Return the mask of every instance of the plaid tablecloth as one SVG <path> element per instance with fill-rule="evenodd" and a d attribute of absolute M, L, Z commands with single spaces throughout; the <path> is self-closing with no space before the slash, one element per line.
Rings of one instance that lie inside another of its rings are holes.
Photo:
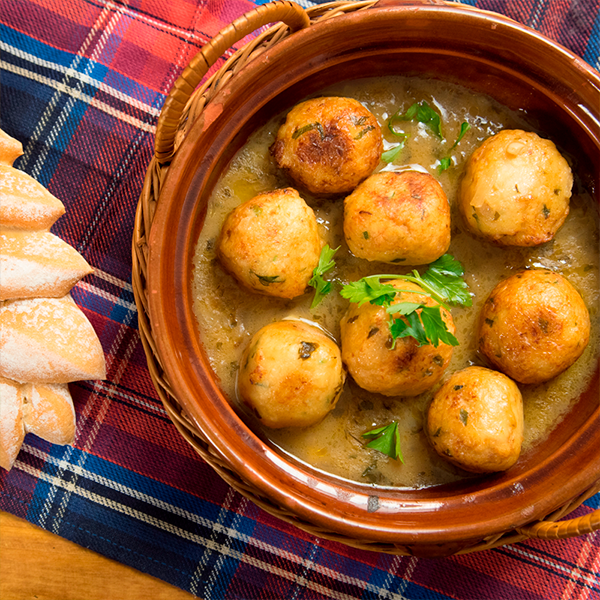
<path fill-rule="evenodd" d="M 73 447 L 54 446 L 28 434 L 14 469 L 0 472 L 0 508 L 75 542 L 209 600 L 271 598 L 392 598 L 519 599 L 600 598 L 600 536 L 596 534 L 554 542 L 530 541 L 473 554 L 443 559 L 400 557 L 355 550 L 308 535 L 266 513 L 227 486 L 179 435 L 153 390 L 139 336 L 131 282 L 131 240 L 135 210 L 152 150 L 156 123 L 162 103 L 173 82 L 199 48 L 228 23 L 255 6 L 246 0 L 2 0 L 0 10 L 0 127 L 24 143 L 24 155 L 14 165 L 30 174 L 66 204 L 67 212 L 52 230 L 82 253 L 96 272 L 77 285 L 72 294 L 97 330 L 108 360 L 107 381 L 74 383 L 71 387 L 79 423 Z M 471 4 L 507 15 L 552 37 L 598 69 L 600 50 L 600 1 L 592 0 L 471 0 Z M 572 517 L 592 511 L 600 505 L 600 494 L 581 505 Z"/>

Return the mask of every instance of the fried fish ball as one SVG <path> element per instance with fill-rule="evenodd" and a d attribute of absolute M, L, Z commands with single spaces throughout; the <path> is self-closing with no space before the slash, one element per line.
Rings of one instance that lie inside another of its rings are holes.
<path fill-rule="evenodd" d="M 349 192 L 374 171 L 379 162 L 383 147 L 381 129 L 374 115 L 357 100 L 343 97 L 321 97 L 302 102 L 294 107 L 288 114 L 285 122 L 279 129 L 271 150 L 277 164 L 297 184 L 314 194 L 330 195 Z"/>
<path fill-rule="evenodd" d="M 344 201 L 344 236 L 351 251 L 355 256 L 371 261 L 417 265 L 426 264 L 434 261 L 446 252 L 450 244 L 450 206 L 441 185 L 428 173 L 410 170 L 401 172 L 380 172 L 369 177 L 354 190 Z"/>
<path fill-rule="evenodd" d="M 503 471 L 515 464 L 519 457 L 523 440 L 524 421 L 522 396 L 517 384 L 504 374 L 483 367 L 473 366 L 454 373 L 436 393 L 427 411 L 426 420 L 426 433 L 433 447 L 439 455 L 465 470 L 479 473 Z"/>
<path fill-rule="evenodd" d="M 341 393 L 345 379 L 345 375 L 339 347 L 325 332 L 315 325 L 296 320 L 283 320 L 265 326 L 254 335 L 242 356 L 238 379 L 238 389 L 240 397 L 249 406 L 264 425 L 271 428 L 296 427 L 306 427 L 321 421 L 335 406 Z"/>
<path fill-rule="evenodd" d="M 519 130 L 504 130 L 484 141 L 469 159 L 459 194 L 459 205 L 466 224 L 473 233 L 496 244 L 514 246 L 534 246 L 551 240 L 568 215 L 573 179 L 572 173 L 568 163 L 550 140 L 540 138 L 536 133 Z"/>
<path fill-rule="evenodd" d="M 580 357 L 589 341 L 590 331 L 590 316 L 582 298 L 573 286 L 560 274 L 544 269 L 533 269 L 520 272 L 499 283 L 490 294 L 481 311 L 479 327 L 479 349 L 490 363 L 516 381 L 526 384 L 538 384 L 552 379 L 570 366 Z"/>
<path fill-rule="evenodd" d="M 323 244 L 314 212 L 293 188 L 286 188 L 260 194 L 235 208 L 225 219 L 217 244 L 217 255 L 225 268 L 240 282 L 253 291 L 261 294 L 290 299 L 301 295 L 305 292 L 314 269 L 317 265 Z"/>
<path fill-rule="evenodd" d="M 360 306 L 356 303 L 351 303 L 341 322 L 342 359 L 356 383 L 365 390 L 389 396 L 415 396 L 429 389 L 439 381 L 448 365 L 452 355 L 452 346 L 442 342 L 436 347 L 432 345 L 421 345 L 412 337 L 392 339 L 389 324 L 390 316 L 383 307 L 366 303 Z M 388 283 L 399 290 L 391 304 L 405 302 L 423 304 L 427 306 L 437 306 L 437 303 L 416 284 L 402 280 L 394 280 Z M 455 327 L 451 314 L 441 307 L 442 318 L 448 330 L 454 335 Z"/>

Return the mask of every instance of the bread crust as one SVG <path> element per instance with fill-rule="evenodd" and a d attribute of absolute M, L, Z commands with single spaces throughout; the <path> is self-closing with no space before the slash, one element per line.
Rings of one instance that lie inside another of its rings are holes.
<path fill-rule="evenodd" d="M 29 231 L 0 229 L 0 300 L 5 300 L 46 297 L 58 298 L 66 295 L 79 280 L 94 271 L 83 257 L 72 247 L 54 234 L 44 231 Z"/>
<path fill-rule="evenodd" d="M 73 444 L 76 425 L 75 411 L 67 383 L 76 380 L 104 379 L 106 375 L 105 357 L 98 336 L 84 313 L 70 297 L 69 292 L 80 279 L 94 271 L 80 253 L 48 230 L 65 211 L 64 205 L 33 178 L 12 166 L 13 161 L 22 154 L 22 144 L 0 130 L 0 426 L 0 466 L 8 470 L 12 468 L 27 433 L 32 433 L 54 444 Z"/>
<path fill-rule="evenodd" d="M 9 471 L 14 464 L 27 433 L 32 433 L 49 442 L 59 445 L 73 444 L 75 434 L 76 417 L 72 399 L 67 384 L 22 384 L 0 376 L 0 466 Z"/>
<path fill-rule="evenodd" d="M 12 166 L 15 160 L 23 154 L 23 148 L 21 142 L 10 136 L 0 129 L 0 164 Z"/>
<path fill-rule="evenodd" d="M 105 379 L 105 364 L 103 351 L 98 338 L 89 320 L 69 296 L 57 299 L 47 298 L 9 301 L 0 306 L 0 352 L 2 359 L 0 366 L 0 376 L 24 383 L 66 383 L 71 381 L 101 379 Z"/>
<path fill-rule="evenodd" d="M 24 172 L 4 164 L 0 164 L 0 223 L 6 228 L 37 230 L 48 230 L 65 212 L 65 208 L 62 202 L 31 177 Z"/>

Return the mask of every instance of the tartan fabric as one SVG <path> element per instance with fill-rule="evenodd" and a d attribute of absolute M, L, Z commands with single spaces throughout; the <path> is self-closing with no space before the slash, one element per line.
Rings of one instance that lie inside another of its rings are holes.
<path fill-rule="evenodd" d="M 596 534 L 554 542 L 530 541 L 479 553 L 437 560 L 392 556 L 357 550 L 313 537 L 269 515 L 228 487 L 179 435 L 159 401 L 150 380 L 139 335 L 131 282 L 131 239 L 135 209 L 151 154 L 158 113 L 170 86 L 197 50 L 228 23 L 255 5 L 245 0 L 3 0 L 0 12 L 0 127 L 24 143 L 24 156 L 14 165 L 30 174 L 66 204 L 67 212 L 52 230 L 79 251 L 97 271 L 74 288 L 73 297 L 96 328 L 107 357 L 107 381 L 71 384 L 78 424 L 75 445 L 59 448 L 28 434 L 14 469 L 0 472 L 0 508 L 70 540 L 207 599 L 307 598 L 516 599 L 600 598 L 600 536 Z M 507 15 L 557 40 L 598 69 L 600 65 L 600 0 L 470 0 L 468 4 Z M 571 515 L 581 515 L 600 507 L 598 494 Z"/>

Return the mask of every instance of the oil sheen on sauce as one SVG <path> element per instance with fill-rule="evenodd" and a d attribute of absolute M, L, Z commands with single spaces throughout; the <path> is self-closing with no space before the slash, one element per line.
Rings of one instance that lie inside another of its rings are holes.
<path fill-rule="evenodd" d="M 524 398 L 525 432 L 523 452 L 549 435 L 587 385 L 598 361 L 600 319 L 598 210 L 590 195 L 576 181 L 568 218 L 553 241 L 533 248 L 500 248 L 477 240 L 462 229 L 456 208 L 457 189 L 467 158 L 483 140 L 504 128 L 532 129 L 521 115 L 510 111 L 489 98 L 455 85 L 410 78 L 394 77 L 361 80 L 337 85 L 318 94 L 355 97 L 377 116 L 384 135 L 384 150 L 398 143 L 385 124 L 396 111 L 404 112 L 412 103 L 425 100 L 441 114 L 444 141 L 439 141 L 423 123 L 403 122 L 401 130 L 409 136 L 401 153 L 392 165 L 381 162 L 377 170 L 420 169 L 435 176 L 445 191 L 452 208 L 452 240 L 449 252 L 464 265 L 466 280 L 473 295 L 473 307 L 452 309 L 459 342 L 445 377 L 459 369 L 482 362 L 476 353 L 475 324 L 481 305 L 498 281 L 525 267 L 545 267 L 561 273 L 579 290 L 590 312 L 592 326 L 591 339 L 582 357 L 568 370 L 551 381 L 538 386 L 519 385 Z M 290 301 L 253 294 L 239 287 L 232 277 L 223 271 L 215 257 L 215 242 L 225 217 L 234 207 L 261 192 L 292 185 L 275 166 L 268 150 L 285 115 L 277 115 L 250 138 L 222 175 L 209 201 L 205 224 L 198 241 L 194 261 L 193 291 L 200 335 L 222 389 L 233 404 L 239 407 L 236 391 L 236 375 L 241 353 L 253 334 L 263 325 L 284 318 L 299 318 L 316 322 L 339 341 L 339 321 L 349 304 L 336 293 L 329 294 L 316 309 L 310 311 L 311 293 Z M 363 391 L 349 377 L 336 408 L 319 424 L 306 429 L 261 430 L 248 414 L 249 424 L 283 451 L 324 472 L 367 484 L 418 488 L 452 482 L 470 475 L 440 458 L 430 447 L 422 430 L 424 410 L 439 385 L 415 398 L 388 398 Z M 374 273 L 405 273 L 412 269 L 360 260 L 350 254 L 342 236 L 343 198 L 325 200 L 300 193 L 316 213 L 323 237 L 332 248 L 338 247 L 335 269 L 326 278 L 349 282 Z M 360 435 L 394 420 L 399 422 L 403 463 L 365 447 Z M 452 153 L 452 167 L 440 173 L 438 160 L 447 155 L 465 121 L 471 127 Z"/>

